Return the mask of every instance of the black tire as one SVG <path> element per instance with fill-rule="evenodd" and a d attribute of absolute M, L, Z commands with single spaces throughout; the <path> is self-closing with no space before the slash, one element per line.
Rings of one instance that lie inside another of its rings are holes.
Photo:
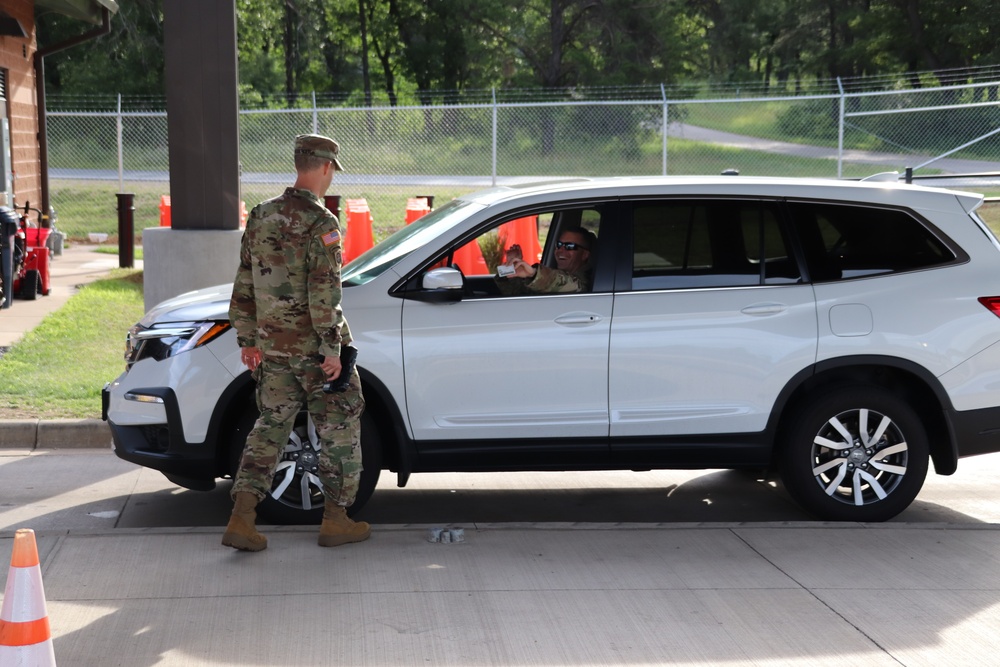
<path fill-rule="evenodd" d="M 21 282 L 19 296 L 22 300 L 35 300 L 41 289 L 41 276 L 39 270 L 27 270 L 25 276 Z"/>
<path fill-rule="evenodd" d="M 287 525 L 309 525 L 321 523 L 324 500 L 320 482 L 310 470 L 312 461 L 319 444 L 307 415 L 303 411 L 298 417 L 287 447 L 278 464 L 272 486 L 272 494 L 280 489 L 280 496 L 267 495 L 258 507 L 261 517 L 272 523 Z M 361 418 L 362 434 L 362 456 L 363 470 L 358 494 L 347 513 L 352 516 L 358 512 L 371 497 L 380 476 L 382 461 L 381 438 L 371 417 L 365 412 Z M 231 466 L 234 476 L 239 464 L 247 437 L 258 416 L 257 408 L 253 406 L 243 413 L 232 434 L 229 451 Z"/>
<path fill-rule="evenodd" d="M 911 504 L 923 485 L 929 465 L 929 445 L 924 425 L 913 408 L 887 390 L 868 386 L 844 386 L 807 398 L 785 429 L 780 448 L 781 477 L 788 492 L 807 510 L 823 520 L 840 521 L 877 522 L 891 519 Z"/>

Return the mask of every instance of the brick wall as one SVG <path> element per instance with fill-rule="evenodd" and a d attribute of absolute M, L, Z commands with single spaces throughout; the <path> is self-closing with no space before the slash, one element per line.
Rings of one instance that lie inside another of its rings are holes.
<path fill-rule="evenodd" d="M 33 57 L 37 47 L 34 20 L 34 0 L 5 0 L 2 4 L 5 12 L 19 21 L 28 34 L 27 38 L 0 35 L 0 68 L 7 70 L 7 110 L 11 128 L 12 162 L 15 174 L 14 191 L 15 203 L 23 206 L 27 201 L 36 208 L 41 206 L 40 162 L 39 147 L 37 139 L 38 131 L 37 106 Z"/>

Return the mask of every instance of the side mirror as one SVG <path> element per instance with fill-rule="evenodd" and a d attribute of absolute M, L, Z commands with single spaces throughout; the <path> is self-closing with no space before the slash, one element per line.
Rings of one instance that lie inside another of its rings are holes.
<path fill-rule="evenodd" d="M 455 290 L 462 291 L 464 286 L 464 280 L 461 272 L 457 269 L 446 267 L 434 269 L 426 273 L 423 277 L 421 287 L 426 290 Z"/>
<path fill-rule="evenodd" d="M 462 300 L 464 293 L 464 278 L 460 270 L 449 267 L 442 267 L 426 272 L 421 281 L 421 289 L 410 293 L 406 296 L 417 300 L 435 303 L 454 302 Z"/>

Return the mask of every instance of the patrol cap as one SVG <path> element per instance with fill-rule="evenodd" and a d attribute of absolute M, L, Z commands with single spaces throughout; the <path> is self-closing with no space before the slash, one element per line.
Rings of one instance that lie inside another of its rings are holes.
<path fill-rule="evenodd" d="M 324 136 L 312 134 L 304 134 L 296 136 L 295 141 L 295 154 L 311 156 L 332 161 L 335 167 L 339 171 L 343 171 L 344 169 L 338 158 L 339 154 L 339 145 L 336 141 Z"/>

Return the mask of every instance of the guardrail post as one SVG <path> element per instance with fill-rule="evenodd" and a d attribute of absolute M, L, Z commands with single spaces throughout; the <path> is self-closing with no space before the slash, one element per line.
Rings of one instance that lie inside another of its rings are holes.
<path fill-rule="evenodd" d="M 119 268 L 134 268 L 135 241 L 134 228 L 134 193 L 119 193 L 116 195 L 118 202 L 118 224 Z"/>
<path fill-rule="evenodd" d="M 492 115 L 491 158 L 491 185 L 495 188 L 497 181 L 498 125 L 496 90 L 494 86 L 491 90 L 492 102 L 491 107 Z"/>
<path fill-rule="evenodd" d="M 318 114 L 318 110 L 316 98 L 316 93 L 314 89 L 312 92 L 312 126 L 313 134 L 319 134 Z"/>
<path fill-rule="evenodd" d="M 669 102 L 666 95 L 665 86 L 662 82 L 660 85 L 662 102 L 662 175 L 666 176 L 668 172 L 668 141 L 669 119 Z"/>
<path fill-rule="evenodd" d="M 837 163 L 837 179 L 842 178 L 843 174 L 844 144 L 845 114 L 845 93 L 841 79 L 838 75 L 837 82 L 839 95 L 838 116 L 838 140 Z"/>
<path fill-rule="evenodd" d="M 122 96 L 119 92 L 118 96 L 116 120 L 116 130 L 117 152 L 118 168 L 119 188 L 119 192 L 124 191 L 124 155 L 122 101 Z"/>

